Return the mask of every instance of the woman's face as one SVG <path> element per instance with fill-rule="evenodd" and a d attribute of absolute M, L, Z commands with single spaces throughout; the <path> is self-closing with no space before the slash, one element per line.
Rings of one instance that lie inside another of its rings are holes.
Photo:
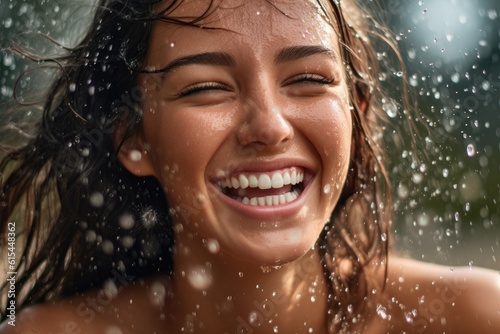
<path fill-rule="evenodd" d="M 153 174 L 164 187 L 174 217 L 177 246 L 206 245 L 209 251 L 218 251 L 258 265 L 276 265 L 296 259 L 310 249 L 317 239 L 338 200 L 347 172 L 350 153 L 352 127 L 347 86 L 336 33 L 313 3 L 308 1 L 276 2 L 276 9 L 264 1 L 223 1 L 219 7 L 199 24 L 205 29 L 155 22 L 145 67 L 149 70 L 167 68 L 162 74 L 144 74 L 140 80 L 145 91 L 143 107 L 143 136 L 138 141 L 144 152 L 140 160 L 133 154 L 125 164 L 131 171 L 141 175 Z M 183 1 L 172 15 L 189 19 L 201 15 L 209 1 Z"/>

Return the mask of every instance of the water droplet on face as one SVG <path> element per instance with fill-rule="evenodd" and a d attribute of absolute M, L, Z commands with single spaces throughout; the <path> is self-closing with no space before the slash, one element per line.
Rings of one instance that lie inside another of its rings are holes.
<path fill-rule="evenodd" d="M 476 152 L 475 153 L 475 148 L 473 144 L 469 144 L 468 146 L 467 144 L 467 154 L 469 157 L 473 157 L 474 156 Z"/>
<path fill-rule="evenodd" d="M 324 186 L 323 191 L 325 194 L 329 194 L 331 189 L 331 186 L 328 184 Z"/>
<path fill-rule="evenodd" d="M 219 252 L 220 248 L 218 241 L 214 239 L 208 239 L 206 242 L 206 246 L 209 252 L 213 254 L 215 254 Z"/>
<path fill-rule="evenodd" d="M 129 156 L 130 160 L 135 162 L 139 162 L 142 158 L 142 153 L 140 151 L 136 150 L 132 150 L 131 152 L 130 150 Z"/>
<path fill-rule="evenodd" d="M 379 316 L 383 319 L 387 319 L 387 311 L 385 307 L 379 304 L 378 303 L 376 311 L 378 316 Z"/>
<path fill-rule="evenodd" d="M 213 280 L 208 268 L 202 267 L 195 267 L 188 273 L 187 278 L 190 284 L 196 289 L 201 290 L 205 290 L 211 285 Z"/>
<path fill-rule="evenodd" d="M 172 42 L 171 44 L 170 42 L 170 47 L 174 47 L 175 45 L 176 44 Z"/>
<path fill-rule="evenodd" d="M 273 332 L 276 333 L 278 333 L 279 330 L 278 326 L 274 326 L 273 328 Z"/>
<path fill-rule="evenodd" d="M 121 329 L 117 327 L 112 325 L 107 327 L 104 332 L 106 334 L 123 334 L 122 330 Z"/>
<path fill-rule="evenodd" d="M 260 267 L 263 273 L 267 273 L 271 272 L 271 269 L 273 269 L 269 266 L 262 266 Z"/>
<path fill-rule="evenodd" d="M 257 312 L 253 311 L 251 312 L 250 313 L 248 319 L 249 319 L 249 323 L 254 327 L 256 327 L 260 326 L 259 316 Z"/>
<path fill-rule="evenodd" d="M 386 233 L 382 233 L 381 236 L 381 240 L 385 242 L 386 240 L 387 242 L 387 234 Z"/>

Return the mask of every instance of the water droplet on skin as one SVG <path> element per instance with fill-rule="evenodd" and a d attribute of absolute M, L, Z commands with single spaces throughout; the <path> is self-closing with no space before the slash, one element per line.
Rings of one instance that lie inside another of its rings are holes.
<path fill-rule="evenodd" d="M 273 269 L 269 266 L 262 266 L 260 267 L 263 273 L 267 273 L 271 272 L 271 269 Z"/>
<path fill-rule="evenodd" d="M 243 272 L 239 272 L 238 275 L 241 279 L 244 275 L 244 273 Z"/>
<path fill-rule="evenodd" d="M 202 267 L 195 267 L 188 273 L 187 277 L 190 284 L 196 289 L 201 290 L 205 290 L 211 285 L 213 280 L 208 268 Z"/>
<path fill-rule="evenodd" d="M 213 254 L 215 254 L 219 252 L 220 248 L 218 241 L 214 239 L 208 239 L 206 242 L 206 246 L 209 252 Z"/>
<path fill-rule="evenodd" d="M 278 333 L 279 330 L 278 326 L 274 326 L 273 328 L 273 332 L 276 333 Z"/>
<path fill-rule="evenodd" d="M 176 44 L 172 42 L 171 44 L 170 42 L 170 47 L 174 47 L 175 45 Z"/>
<path fill-rule="evenodd" d="M 107 334 L 123 334 L 122 330 L 119 328 L 115 326 L 110 326 L 106 328 L 104 333 Z"/>
<path fill-rule="evenodd" d="M 139 162 L 142 158 L 142 153 L 140 151 L 136 150 L 132 150 L 131 152 L 130 150 L 129 156 L 130 160 L 135 162 Z"/>
<path fill-rule="evenodd" d="M 476 152 L 475 153 L 475 148 L 473 144 L 469 144 L 468 146 L 467 144 L 467 154 L 469 157 L 473 157 L 474 156 Z"/>
<path fill-rule="evenodd" d="M 405 319 L 407 323 L 412 323 L 413 321 L 413 314 L 410 312 L 406 312 L 405 315 Z"/>
<path fill-rule="evenodd" d="M 250 313 L 248 319 L 249 319 L 249 323 L 254 327 L 258 327 L 260 324 L 259 320 L 259 316 L 258 316 L 257 312 L 253 311 L 251 312 Z"/>
<path fill-rule="evenodd" d="M 329 194 L 331 189 L 331 186 L 328 184 L 324 186 L 323 191 L 325 194 Z"/>
<path fill-rule="evenodd" d="M 381 236 L 381 240 L 385 242 L 386 240 L 387 242 L 387 234 L 386 233 L 382 233 Z"/>
<path fill-rule="evenodd" d="M 387 311 L 385 307 L 379 304 L 378 303 L 376 311 L 379 316 L 383 319 L 387 319 Z"/>

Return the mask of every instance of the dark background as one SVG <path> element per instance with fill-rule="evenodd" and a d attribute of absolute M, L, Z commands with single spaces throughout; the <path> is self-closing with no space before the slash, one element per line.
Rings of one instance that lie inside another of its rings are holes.
<path fill-rule="evenodd" d="M 417 149 L 411 145 L 411 140 L 386 144 L 390 154 L 391 177 L 394 187 L 396 218 L 393 226 L 397 251 L 412 257 L 453 266 L 484 266 L 500 270 L 500 11 L 500 2 L 495 0 L 390 0 L 381 4 L 383 17 L 398 37 L 398 42 L 408 70 L 408 85 L 414 89 L 417 99 L 416 108 L 431 119 L 430 133 L 421 130 Z M 41 31 L 65 45 L 73 45 L 86 25 L 93 1 L 75 0 L 0 0 L 0 47 L 7 47 L 15 40 L 33 45 L 46 54 L 58 52 L 57 48 L 51 47 L 37 33 Z M 9 126 L 2 116 L 9 107 L 13 92 L 12 88 L 18 75 L 27 68 L 28 63 L 3 50 L 0 54 L 0 119 L 4 128 Z M 19 83 L 21 90 L 37 89 L 47 84 L 47 75 L 26 75 Z M 403 111 L 390 101 L 385 102 L 387 114 L 394 124 L 394 131 L 405 133 L 399 126 L 403 121 Z M 381 73 L 380 80 L 385 81 L 395 90 L 401 89 L 398 71 Z M 36 116 L 36 111 L 23 107 L 20 117 Z M 380 54 L 381 61 L 391 55 Z"/>

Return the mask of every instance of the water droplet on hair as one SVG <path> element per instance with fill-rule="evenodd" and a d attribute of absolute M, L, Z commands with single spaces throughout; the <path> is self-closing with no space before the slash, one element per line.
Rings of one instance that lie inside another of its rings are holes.
<path fill-rule="evenodd" d="M 135 222 L 134 217 L 130 214 L 124 214 L 120 216 L 119 221 L 119 226 L 124 229 L 127 230 L 131 229 L 134 226 Z"/>
<path fill-rule="evenodd" d="M 95 192 L 91 194 L 89 200 L 91 205 L 94 207 L 98 208 L 103 206 L 104 202 L 104 196 L 99 192 Z"/>
<path fill-rule="evenodd" d="M 76 89 L 76 85 L 75 83 L 71 83 L 69 86 L 69 90 L 70 92 L 74 92 Z"/>
<path fill-rule="evenodd" d="M 249 315 L 248 319 L 250 324 L 254 327 L 258 327 L 260 325 L 259 316 L 257 312 L 253 311 L 249 313 Z"/>
<path fill-rule="evenodd" d="M 132 248 L 133 244 L 134 244 L 134 240 L 131 236 L 127 235 L 128 236 L 124 236 L 121 240 L 121 242 L 124 247 L 124 248 L 128 249 Z"/>

